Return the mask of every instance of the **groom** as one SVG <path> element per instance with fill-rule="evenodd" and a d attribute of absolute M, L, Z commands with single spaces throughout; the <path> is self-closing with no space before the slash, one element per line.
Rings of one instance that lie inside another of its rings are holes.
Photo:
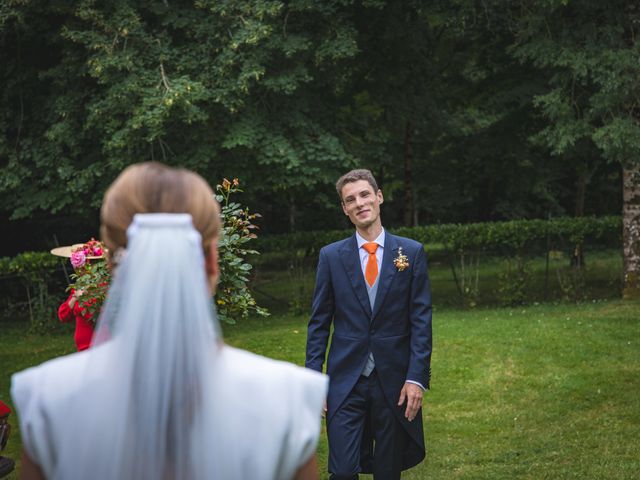
<path fill-rule="evenodd" d="M 409 239 L 392 235 L 382 228 L 380 213 L 383 196 L 369 170 L 354 170 L 340 177 L 336 184 L 343 210 L 357 229 L 353 236 L 324 247 L 320 252 L 311 316 L 308 327 L 306 367 L 322 372 L 332 322 L 333 332 L 327 363 L 327 371 L 330 381 L 327 403 L 327 429 L 329 444 L 329 469 L 332 480 L 357 479 L 359 472 L 373 473 L 375 480 L 399 479 L 401 471 L 419 463 L 425 455 L 421 409 L 424 388 L 429 388 L 431 347 L 431 299 L 425 252 L 421 244 Z"/>

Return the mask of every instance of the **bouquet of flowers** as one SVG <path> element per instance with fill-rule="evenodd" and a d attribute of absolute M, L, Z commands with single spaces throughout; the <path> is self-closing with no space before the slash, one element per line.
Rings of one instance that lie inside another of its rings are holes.
<path fill-rule="evenodd" d="M 95 323 L 103 303 L 106 298 L 111 278 L 111 268 L 105 260 L 106 249 L 101 242 L 93 238 L 84 244 L 72 246 L 70 261 L 75 270 L 71 277 L 73 281 L 66 290 L 73 290 L 83 293 L 77 298 L 84 310 L 91 315 L 90 322 Z"/>
<path fill-rule="evenodd" d="M 82 245 L 72 247 L 72 250 L 70 259 L 72 266 L 76 269 L 84 266 L 89 258 L 90 259 L 103 258 L 103 255 L 106 250 L 101 242 L 92 238 L 91 240 Z"/>

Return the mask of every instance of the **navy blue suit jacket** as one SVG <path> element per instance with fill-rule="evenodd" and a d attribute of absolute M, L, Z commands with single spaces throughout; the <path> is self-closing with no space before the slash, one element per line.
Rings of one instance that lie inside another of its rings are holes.
<path fill-rule="evenodd" d="M 400 392 L 406 380 L 413 380 L 428 388 L 430 381 L 430 362 L 432 346 L 431 301 L 426 255 L 421 244 L 410 239 L 395 236 L 386 231 L 383 257 L 374 309 L 371 309 L 361 265 L 355 234 L 347 239 L 325 246 L 320 252 L 310 321 L 308 327 L 306 367 L 322 372 L 332 323 L 333 329 L 326 370 L 330 380 L 327 402 L 327 421 L 331 422 L 334 413 L 351 391 L 362 372 L 370 350 L 374 356 L 376 367 L 388 404 L 414 441 L 405 453 L 404 469 L 419 463 L 425 455 L 421 411 L 411 423 L 404 418 L 405 405 L 397 407 Z M 401 272 L 393 263 L 398 254 L 400 246 L 410 265 Z"/>

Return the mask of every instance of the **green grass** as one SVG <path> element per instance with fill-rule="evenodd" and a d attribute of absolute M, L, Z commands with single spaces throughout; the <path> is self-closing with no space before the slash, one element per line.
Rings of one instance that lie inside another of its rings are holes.
<path fill-rule="evenodd" d="M 640 307 L 640 303 L 601 301 L 581 304 L 543 305 L 513 309 L 482 309 L 467 311 L 437 309 L 434 313 L 434 345 L 432 390 L 426 394 L 424 403 L 425 435 L 428 450 L 426 462 L 404 474 L 404 479 L 640 479 Z M 234 326 L 224 326 L 226 342 L 261 354 L 303 364 L 306 335 L 306 317 L 274 316 L 265 319 L 244 321 Z M 11 373 L 73 349 L 72 336 L 42 336 L 25 334 L 20 323 L 0 323 L 0 399 L 7 400 Z M 327 439 L 323 434 L 319 447 L 322 478 L 326 478 Z M 14 432 L 5 454 L 17 459 L 20 448 L 19 435 Z"/>

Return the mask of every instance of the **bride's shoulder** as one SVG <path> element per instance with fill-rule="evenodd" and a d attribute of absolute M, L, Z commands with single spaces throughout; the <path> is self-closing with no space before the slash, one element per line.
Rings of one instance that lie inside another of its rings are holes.
<path fill-rule="evenodd" d="M 13 383 L 29 382 L 54 381 L 56 377 L 73 378 L 74 373 L 80 371 L 85 363 L 88 355 L 88 351 L 74 353 L 49 360 L 39 365 L 28 368 L 13 375 Z"/>
<path fill-rule="evenodd" d="M 235 411 L 242 411 L 245 418 L 263 419 L 265 415 L 271 420 L 264 425 L 270 425 L 269 435 L 276 435 L 276 430 L 283 432 L 288 428 L 298 431 L 298 427 L 307 432 L 312 432 L 320 425 L 319 421 L 327 393 L 328 377 L 318 372 L 283 361 L 272 359 L 232 347 L 224 346 L 220 355 L 219 369 L 215 373 L 216 385 L 224 387 L 215 391 L 217 395 L 233 407 Z"/>
<path fill-rule="evenodd" d="M 27 435 L 26 426 L 30 424 L 33 431 L 43 427 L 50 415 L 60 403 L 64 404 L 65 399 L 69 396 L 70 392 L 77 390 L 79 380 L 88 355 L 84 351 L 49 360 L 41 364 L 13 374 L 11 381 L 11 395 L 18 414 L 21 420 L 20 424 L 23 435 Z"/>
<path fill-rule="evenodd" d="M 222 348 L 221 356 L 222 362 L 225 368 L 231 375 L 240 380 L 245 380 L 251 382 L 264 382 L 268 384 L 272 387 L 280 382 L 289 382 L 293 381 L 323 385 L 326 380 L 326 376 L 312 370 L 301 367 L 289 362 L 269 358 L 237 348 L 226 345 Z"/>
<path fill-rule="evenodd" d="M 96 359 L 104 354 L 105 349 L 102 346 L 58 357 L 16 373 L 12 377 L 12 394 L 17 398 L 26 401 L 31 400 L 36 397 L 46 398 L 48 402 L 52 402 L 65 397 L 81 388 L 83 384 L 87 379 L 87 367 L 97 365 Z"/>

